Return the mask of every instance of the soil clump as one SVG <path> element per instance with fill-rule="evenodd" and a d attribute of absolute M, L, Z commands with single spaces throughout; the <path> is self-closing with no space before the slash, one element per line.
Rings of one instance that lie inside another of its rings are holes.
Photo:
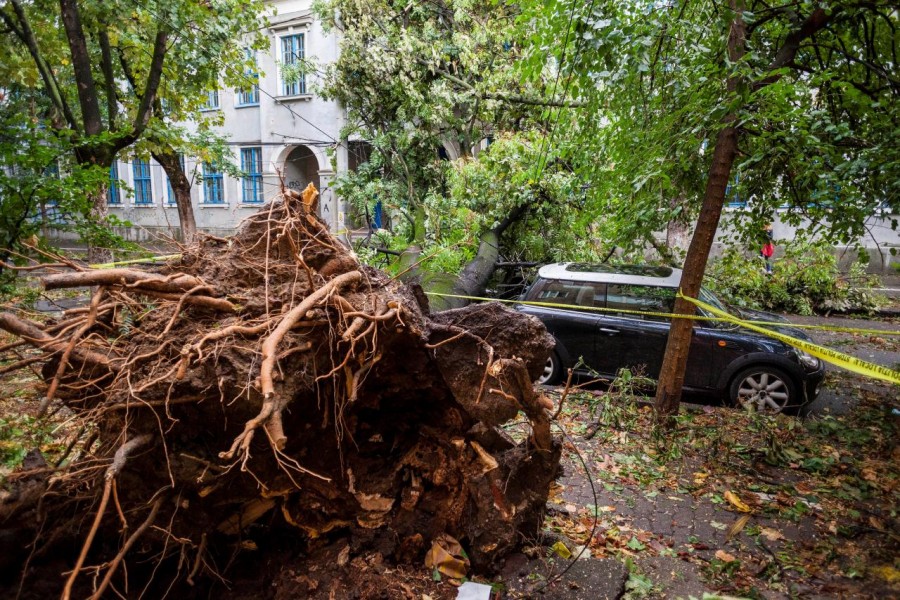
<path fill-rule="evenodd" d="M 92 286 L 91 303 L 49 323 L 34 323 L 11 313 L 0 313 L 0 327 L 39 349 L 47 390 L 43 409 L 71 411 L 72 435 L 63 458 L 12 473 L 0 498 L 0 535 L 14 551 L 4 565 L 0 590 L 21 587 L 22 597 L 159 596 L 174 589 L 180 597 L 204 597 L 242 570 L 241 563 L 260 564 L 259 597 L 287 597 L 279 589 L 313 597 L 406 598 L 410 584 L 385 585 L 379 575 L 421 563 L 435 541 L 445 534 L 461 542 L 474 573 L 496 572 L 505 556 L 539 529 L 550 485 L 557 475 L 560 447 L 550 434 L 549 403 L 533 386 L 554 343 L 539 321 L 492 303 L 430 315 L 423 292 L 358 262 L 315 215 L 315 189 L 309 188 L 301 195 L 288 190 L 247 220 L 232 239 L 204 236 L 156 272 L 133 269 L 94 270 L 58 257 L 57 272 L 42 278 L 47 289 Z M 519 417 L 531 429 L 525 441 L 516 443 L 499 426 Z"/>

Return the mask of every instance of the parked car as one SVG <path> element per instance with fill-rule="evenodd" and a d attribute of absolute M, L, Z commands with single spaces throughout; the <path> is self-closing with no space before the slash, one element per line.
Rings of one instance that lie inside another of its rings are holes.
<path fill-rule="evenodd" d="M 518 310 L 538 317 L 557 341 L 540 382 L 556 383 L 568 369 L 578 366 L 581 370 L 613 379 L 622 367 L 641 371 L 655 380 L 660 372 L 670 326 L 669 317 L 613 312 L 618 310 L 671 313 L 682 274 L 680 269 L 653 266 L 558 263 L 541 267 L 535 281 L 522 296 L 522 301 L 558 304 L 567 306 L 516 305 Z M 807 353 L 764 335 L 721 321 L 697 321 L 694 326 L 685 379 L 685 391 L 716 397 L 764 412 L 798 411 L 816 397 L 825 372 L 823 362 Z M 808 336 L 779 315 L 725 307 L 712 292 L 701 288 L 700 300 L 743 319 L 786 323 L 773 328 L 792 337 L 808 340 Z M 595 307 L 614 311 L 590 311 Z"/>

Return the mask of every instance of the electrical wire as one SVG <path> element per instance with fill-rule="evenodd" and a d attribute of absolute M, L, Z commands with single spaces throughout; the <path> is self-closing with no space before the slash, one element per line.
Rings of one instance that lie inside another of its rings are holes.
<path fill-rule="evenodd" d="M 599 522 L 599 515 L 598 498 L 592 472 L 588 466 L 584 458 L 572 439 L 568 434 L 563 427 L 554 421 L 551 421 L 560 431 L 574 450 L 575 453 L 582 465 L 592 492 L 594 504 L 594 519 L 589 536 L 582 548 L 566 567 L 563 571 L 544 582 L 542 586 L 532 591 L 537 592 L 541 592 L 564 577 L 569 570 L 574 566 L 588 548 L 596 533 Z"/>

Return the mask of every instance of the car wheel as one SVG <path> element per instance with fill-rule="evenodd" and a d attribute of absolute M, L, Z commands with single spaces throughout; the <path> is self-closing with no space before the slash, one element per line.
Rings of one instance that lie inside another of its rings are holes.
<path fill-rule="evenodd" d="M 550 355 L 544 368 L 544 370 L 538 380 L 539 384 L 551 385 L 559 381 L 561 377 L 562 367 L 561 360 L 555 351 L 550 354 Z"/>
<path fill-rule="evenodd" d="M 775 414 L 785 411 L 795 411 L 800 407 L 801 403 L 796 384 L 791 377 L 778 368 L 766 365 L 747 368 L 737 374 L 730 384 L 729 397 L 734 405 L 761 413 Z"/>

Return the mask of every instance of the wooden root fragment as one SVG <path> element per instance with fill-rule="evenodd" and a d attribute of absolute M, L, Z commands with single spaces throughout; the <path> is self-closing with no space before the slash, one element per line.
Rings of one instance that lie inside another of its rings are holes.
<path fill-rule="evenodd" d="M 115 572 L 127 553 L 138 539 L 155 520 L 156 516 L 164 498 L 157 498 L 144 522 L 137 528 L 127 540 L 110 564 L 102 581 L 96 592 L 91 596 L 89 600 L 99 600 L 109 585 Z"/>
<path fill-rule="evenodd" d="M 275 394 L 273 373 L 278 355 L 278 346 L 290 329 L 321 301 L 342 288 L 360 281 L 362 277 L 361 271 L 351 271 L 340 275 L 329 281 L 313 292 L 286 314 L 263 343 L 261 348 L 262 360 L 259 377 L 261 390 L 263 397 L 263 405 L 258 415 L 247 422 L 241 434 L 236 437 L 229 450 L 219 454 L 220 458 L 231 460 L 239 450 L 246 457 L 255 431 L 259 426 L 263 426 L 273 447 L 279 450 L 283 449 L 287 440 L 283 430 L 281 415 L 285 402 Z"/>
<path fill-rule="evenodd" d="M 169 300 L 222 312 L 237 312 L 237 307 L 232 303 L 225 299 L 206 296 L 191 295 L 183 296 L 178 294 L 159 292 L 152 290 L 141 289 L 139 293 L 152 297 L 167 300 Z"/>
<path fill-rule="evenodd" d="M 65 352 L 68 347 L 68 342 L 53 337 L 43 331 L 34 323 L 21 319 L 10 313 L 0 313 L 0 328 L 21 338 L 36 347 L 50 353 L 57 352 Z M 71 357 L 82 363 L 101 366 L 113 371 L 117 370 L 108 356 L 84 348 L 74 347 L 71 352 Z"/>
<path fill-rule="evenodd" d="M 552 404 L 543 395 L 536 393 L 527 371 L 526 365 L 519 359 L 503 359 L 496 360 L 492 371 L 510 381 L 521 395 L 519 396 L 522 408 L 529 420 L 533 431 L 533 443 L 538 449 L 549 451 L 552 447 L 552 439 L 549 415 L 546 410 L 552 408 Z"/>
<path fill-rule="evenodd" d="M 59 365 L 46 394 L 40 405 L 38 416 L 43 416 L 47 408 L 54 397 L 60 383 L 67 367 L 71 356 L 81 338 L 92 328 L 96 321 L 98 307 L 102 298 L 106 293 L 105 288 L 100 287 L 94 295 L 90 303 L 90 309 L 87 318 L 81 326 L 70 338 L 67 346 L 63 353 Z"/>
<path fill-rule="evenodd" d="M 153 291 L 171 293 L 182 293 L 198 286 L 203 285 L 203 281 L 196 277 L 184 274 L 178 274 L 167 276 L 138 270 L 117 268 L 119 269 L 110 269 L 48 275 L 42 279 L 45 290 L 50 290 L 75 287 L 104 286 L 128 286 Z"/>
<path fill-rule="evenodd" d="M 123 467 L 129 454 L 152 439 L 152 434 L 143 434 L 133 438 L 121 446 L 115 453 L 112 462 L 106 471 L 104 488 L 95 519 L 83 545 L 82 549 L 75 566 L 68 578 L 61 596 L 62 600 L 70 600 L 73 585 L 84 563 L 98 529 L 110 497 L 114 480 Z"/>

